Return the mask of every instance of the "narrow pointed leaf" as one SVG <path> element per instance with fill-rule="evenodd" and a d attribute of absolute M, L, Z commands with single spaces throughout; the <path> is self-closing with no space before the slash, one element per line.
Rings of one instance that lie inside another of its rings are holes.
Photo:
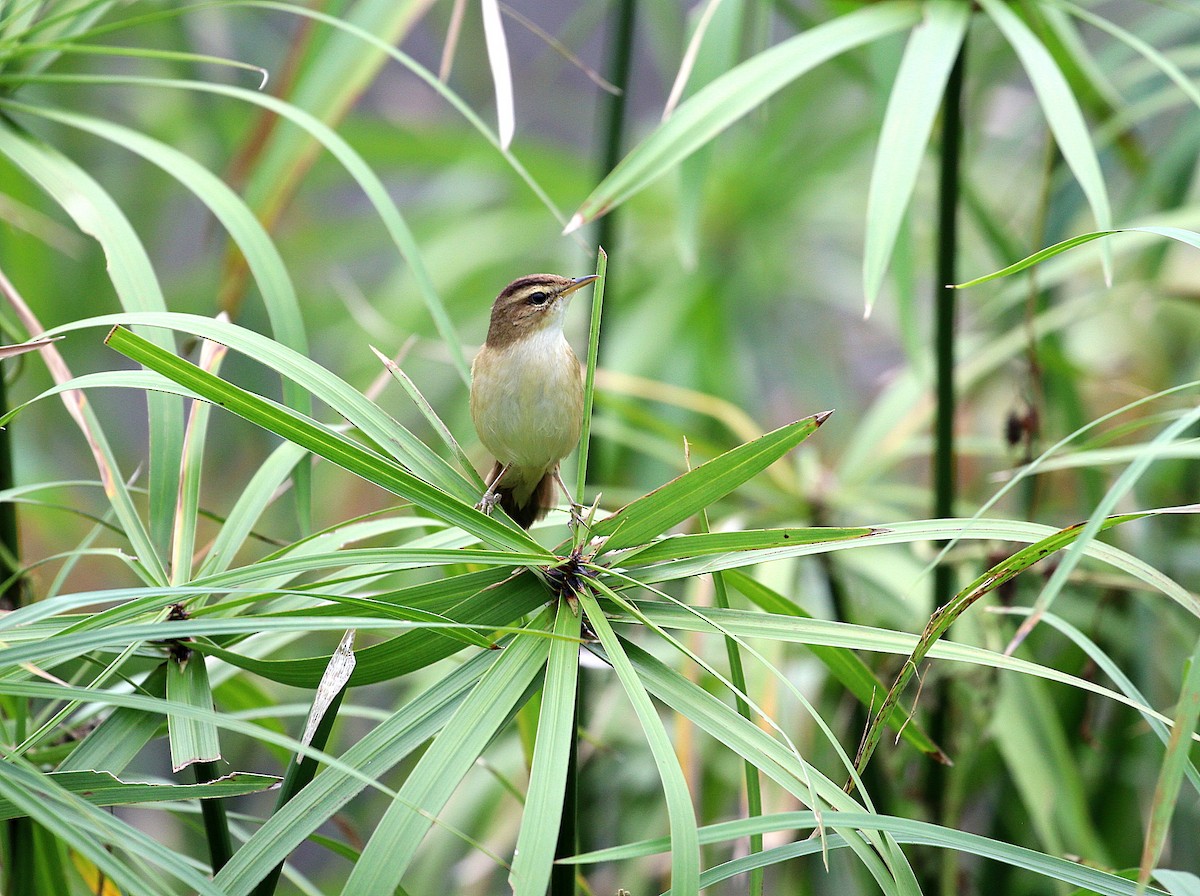
<path fill-rule="evenodd" d="M 436 605 L 440 614 L 448 618 L 483 626 L 503 626 L 544 604 L 549 596 L 544 586 L 530 574 L 498 582 L 508 574 L 503 570 L 489 570 L 450 578 L 424 586 L 434 590 L 457 590 L 462 597 L 451 606 Z M 427 629 L 414 631 L 355 650 L 356 664 L 351 684 L 360 685 L 395 679 L 461 651 L 468 645 L 463 638 Z M 328 656 L 304 657 L 286 660 L 268 660 L 207 644 L 198 644 L 197 649 L 270 680 L 299 687 L 316 687 L 328 662 Z"/>
<path fill-rule="evenodd" d="M 1025 270 L 1073 248 L 1101 238 L 1123 233 L 1146 233 L 1159 235 L 1200 249 L 1200 233 L 1174 227 L 1148 225 L 1139 227 L 1122 228 L 1092 232 L 1069 238 L 1039 251 L 998 271 L 955 285 L 955 288 L 967 288 L 1005 277 Z"/>
<path fill-rule="evenodd" d="M 507 44 L 498 0 L 481 0 L 481 6 L 486 48 L 495 92 L 498 125 L 497 130 L 501 148 L 506 149 L 510 146 L 515 132 L 514 92 Z"/>
<path fill-rule="evenodd" d="M 192 764 L 202 762 L 214 762 L 222 758 L 216 725 L 193 714 L 179 715 L 168 713 L 168 730 L 173 771 L 178 772 Z M 194 654 L 182 660 L 173 656 L 167 665 L 166 694 L 167 701 L 211 713 L 215 709 L 203 655 Z M 169 631 L 171 622 L 163 625 L 164 631 Z M 179 650 L 187 650 L 186 646 L 181 644 Z"/>
<path fill-rule="evenodd" d="M 1144 887 L 1162 854 L 1178 801 L 1182 780 L 1189 764 L 1189 755 L 1192 745 L 1191 732 L 1196 731 L 1200 716 L 1200 641 L 1186 665 L 1186 671 L 1176 710 L 1175 722 L 1152 800 L 1138 878 L 1139 888 Z"/>
<path fill-rule="evenodd" d="M 814 432 L 833 412 L 825 412 L 788 425 L 738 447 L 684 474 L 592 526 L 592 535 L 607 538 L 602 552 L 607 553 L 646 542 L 728 494 L 780 458 Z"/>
<path fill-rule="evenodd" d="M 430 513 L 475 535 L 486 542 L 521 550 L 541 551 L 538 545 L 526 534 L 478 512 L 469 504 L 416 477 L 397 464 L 312 421 L 208 374 L 186 361 L 160 349 L 123 328 L 117 327 L 109 335 L 108 344 L 147 367 L 185 386 L 215 403 L 412 502 Z"/>
<path fill-rule="evenodd" d="M 564 600 L 559 602 L 555 625 L 556 638 L 551 644 L 543 688 L 537 731 L 520 831 L 514 852 L 509 881 L 514 893 L 544 893 L 549 885 L 565 795 L 571 740 L 577 736 L 575 728 L 575 711 L 579 661 L 580 615 Z"/>
<path fill-rule="evenodd" d="M 1023 20 L 1003 0 L 979 0 L 980 7 L 992 20 L 1015 51 L 1032 85 L 1049 127 L 1064 158 L 1081 187 L 1100 230 L 1112 229 L 1112 218 L 1105 180 L 1083 114 L 1066 78 L 1047 49 Z M 1106 279 L 1111 280 L 1111 251 L 1106 248 L 1102 256 Z"/>
<path fill-rule="evenodd" d="M 695 813 L 686 780 L 670 739 L 639 675 L 609 622 L 590 592 L 584 592 L 579 596 L 580 604 L 605 651 L 606 656 L 622 686 L 640 723 L 648 745 L 654 757 L 663 789 L 670 826 L 671 848 L 671 882 L 676 894 L 698 893 L 700 857 Z"/>
<path fill-rule="evenodd" d="M 375 829 L 342 890 L 342 896 L 373 896 L 391 892 L 401 881 L 433 821 L 501 727 L 518 707 L 535 676 L 544 669 L 550 642 L 544 637 L 524 636 L 510 640 L 491 669 L 480 680 L 418 762 Z M 543 612 L 528 625 L 531 632 L 547 630 L 550 621 L 548 612 Z"/>
<path fill-rule="evenodd" d="M 65 790 L 81 796 L 94 806 L 136 805 L 140 803 L 233 797 L 264 791 L 278 784 L 280 779 L 272 776 L 244 773 L 234 773 L 203 784 L 173 784 L 132 782 L 121 780 L 111 773 L 100 771 L 61 771 L 47 773 L 47 778 Z M 0 800 L 0 821 L 20 816 L 19 811 L 12 804 Z"/>
<path fill-rule="evenodd" d="M 621 567 L 644 566 L 663 561 L 743 551 L 753 551 L 823 543 L 868 537 L 882 530 L 865 527 L 840 528 L 836 527 L 813 527 L 815 528 L 770 529 L 709 533 L 671 535 L 622 556 Z"/>
<path fill-rule="evenodd" d="M 890 3 L 869 5 L 808 30 L 758 54 L 719 77 L 678 106 L 670 118 L 626 156 L 590 194 L 567 226 L 568 233 L 618 206 L 798 78 L 825 61 L 915 24 L 921 17 L 921 5 L 899 0 Z"/>
<path fill-rule="evenodd" d="M 958 0 L 933 0 L 926 4 L 925 19 L 913 29 L 892 88 L 880 134 L 868 194 L 863 272 L 867 314 L 871 311 L 884 277 L 906 209 L 909 205 L 949 75 L 963 42 L 970 16 L 970 6 Z"/>

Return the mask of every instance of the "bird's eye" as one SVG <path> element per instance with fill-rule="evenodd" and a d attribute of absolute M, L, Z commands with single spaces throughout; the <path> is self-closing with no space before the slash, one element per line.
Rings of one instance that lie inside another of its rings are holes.
<path fill-rule="evenodd" d="M 529 295 L 527 299 L 528 303 L 535 306 L 543 306 L 549 301 L 550 297 L 546 292 L 538 291 Z"/>

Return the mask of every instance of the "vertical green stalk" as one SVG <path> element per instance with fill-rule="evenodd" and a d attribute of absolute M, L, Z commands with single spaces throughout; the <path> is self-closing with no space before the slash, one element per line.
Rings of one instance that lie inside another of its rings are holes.
<path fill-rule="evenodd" d="M 7 583 L 0 595 L 0 608 L 10 610 L 19 608 L 23 602 L 22 597 L 23 579 L 19 574 L 19 541 L 15 502 L 0 502 L 0 559 Z M 0 429 L 0 490 L 11 489 L 15 484 L 12 457 L 11 428 Z M 6 380 L 0 370 L 0 416 L 8 412 Z"/>
<path fill-rule="evenodd" d="M 577 502 L 585 503 L 584 491 L 586 483 L 591 431 L 591 420 L 594 401 L 595 377 L 598 355 L 598 345 L 607 270 L 607 255 L 602 243 L 597 250 L 596 280 L 593 287 L 592 312 L 590 317 L 588 350 L 585 368 L 584 391 L 584 401 L 575 494 Z M 573 540 L 573 548 L 578 549 L 587 536 L 582 526 L 576 530 Z"/>
<path fill-rule="evenodd" d="M 18 527 L 15 502 L 0 502 L 0 565 L 7 583 L 0 594 L 0 608 L 7 610 L 18 609 L 22 604 L 23 578 L 20 574 Z M 9 872 L 6 889 L 7 894 L 26 892 L 33 878 L 35 851 L 33 847 L 33 824 L 29 818 L 13 818 L 6 823 L 4 833 Z M 15 485 L 12 459 L 11 428 L 2 428 L 0 432 L 0 489 L 10 489 Z M 8 412 L 7 387 L 3 370 L 0 370 L 0 415 Z M 25 713 L 28 707 L 25 700 L 15 701 L 19 713 Z"/>
<path fill-rule="evenodd" d="M 579 686 L 577 684 L 572 736 L 570 742 L 567 772 L 554 859 L 569 858 L 579 853 L 579 829 L 578 825 L 579 809 L 578 742 L 579 719 L 582 706 L 581 693 L 582 673 Z M 577 868 L 574 864 L 560 864 L 556 861 L 552 868 L 549 890 L 549 896 L 575 896 Z"/>
<path fill-rule="evenodd" d="M 959 174 L 962 128 L 961 106 L 966 39 L 948 79 L 943 107 L 942 138 L 938 208 L 938 232 L 935 282 L 935 396 L 936 408 L 933 463 L 934 495 L 933 516 L 950 517 L 954 515 L 957 466 L 954 429 L 956 399 L 954 382 L 955 362 L 956 290 L 946 287 L 956 282 L 957 226 L 960 187 Z M 935 571 L 934 607 L 939 606 L 952 595 L 952 570 L 942 564 Z"/>
<path fill-rule="evenodd" d="M 232 857 L 233 851 L 232 841 L 224 803 L 222 799 L 201 799 L 200 804 L 201 813 L 209 849 L 211 866 L 214 875 L 224 867 Z M 193 764 L 195 779 L 198 784 L 208 783 L 216 780 L 221 776 L 216 762 L 202 761 Z"/>
<path fill-rule="evenodd" d="M 610 173 L 620 160 L 624 142 L 626 102 L 633 47 L 636 0 L 618 0 L 610 38 L 610 55 L 607 80 L 620 89 L 618 93 L 605 95 L 607 101 L 603 108 L 600 132 L 603 140 L 602 153 L 599 161 L 598 182 Z M 596 235 L 598 245 L 612 248 L 616 214 L 610 212 L 599 219 Z"/>
<path fill-rule="evenodd" d="M 963 128 L 962 109 L 966 40 L 964 35 L 964 41 L 946 84 L 943 106 L 934 292 L 935 310 L 935 421 L 933 471 L 934 489 L 933 516 L 939 518 L 954 517 L 957 480 L 957 462 L 954 429 L 956 402 L 955 384 L 956 290 L 947 287 L 957 281 L 956 266 L 958 246 L 957 218 L 960 201 L 960 159 Z M 925 785 L 925 795 L 935 823 L 946 823 L 948 767 L 929 762 Z M 951 724 L 950 689 L 943 684 L 937 688 L 929 733 L 936 743 L 946 745 Z M 953 566 L 944 562 L 934 569 L 932 603 L 934 611 L 955 595 Z M 947 892 L 956 877 L 952 861 L 948 857 L 923 885 L 922 890 L 929 893 Z"/>
<path fill-rule="evenodd" d="M 624 143 L 626 100 L 632 57 L 636 0 L 618 0 L 609 35 L 609 58 L 606 76 L 620 91 L 614 95 L 609 95 L 601 113 L 600 131 L 601 143 L 597 182 L 609 173 L 621 158 Z M 590 803 L 593 795 L 579 774 L 576 737 L 572 741 L 556 857 L 561 858 L 589 848 L 586 840 L 588 828 L 578 824 L 579 802 Z M 562 873 L 556 865 L 551 881 L 550 896 L 572 896 L 576 893 L 575 868 L 567 865 Z M 587 716 L 588 675 L 581 668 L 576 694 L 575 721 L 577 734 Z M 601 247 L 612 247 L 616 213 L 609 213 L 598 221 L 595 243 Z M 581 452 L 579 481 L 576 493 L 581 501 L 586 474 L 586 453 Z M 597 261 L 597 272 L 603 274 L 608 258 L 601 248 Z M 597 336 L 599 321 L 594 314 L 592 337 Z M 603 290 L 605 280 L 601 280 L 596 287 Z"/>
<path fill-rule="evenodd" d="M 274 812 L 278 812 L 306 786 L 311 782 L 315 775 L 319 764 L 317 759 L 307 755 L 296 754 L 292 757 L 281 785 Z M 325 750 L 347 688 L 345 684 L 337 693 L 322 716 L 308 744 L 315 749 Z M 284 862 L 279 862 L 253 889 L 252 896 L 273 896 L 284 867 Z"/>
<path fill-rule="evenodd" d="M 742 695 L 749 693 L 739 647 L 733 637 L 724 637 L 730 673 L 730 681 L 738 691 L 735 695 L 736 710 L 745 719 L 753 724 L 757 721 L 748 702 Z M 747 815 L 751 818 L 763 815 L 762 791 L 759 771 L 748 758 L 743 764 Z M 719 570 L 712 573 L 715 607 L 728 610 L 731 606 L 724 577 Z M 754 868 L 749 872 L 748 889 L 749 896 L 764 896 L 764 868 Z M 751 855 L 762 853 L 764 848 L 763 834 L 752 834 L 749 839 L 749 851 Z M 699 516 L 700 531 L 706 533 L 711 532 L 707 510 L 702 510 Z"/>

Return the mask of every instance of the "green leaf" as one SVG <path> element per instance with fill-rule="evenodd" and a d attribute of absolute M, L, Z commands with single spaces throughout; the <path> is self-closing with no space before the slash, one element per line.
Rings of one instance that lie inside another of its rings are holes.
<path fill-rule="evenodd" d="M 190 407 L 185 431 L 180 476 L 179 498 L 174 517 L 170 573 L 173 584 L 181 584 L 192 578 L 196 536 L 201 500 L 200 492 L 205 450 L 212 407 L 208 402 L 193 401 Z M 216 373 L 226 353 L 225 347 L 206 340 L 201 346 L 200 368 L 210 373 Z"/>
<path fill-rule="evenodd" d="M 919 4 L 898 0 L 884 4 L 872 4 L 817 26 L 764 51 L 717 78 L 681 104 L 672 116 L 630 152 L 588 196 L 565 229 L 569 233 L 615 208 L 802 75 L 835 56 L 918 23 L 922 8 Z"/>
<path fill-rule="evenodd" d="M 807 806 L 820 807 L 822 821 L 843 835 L 848 843 L 886 892 L 896 892 L 895 882 L 898 877 L 910 878 L 912 873 L 904 857 L 885 836 L 863 834 L 854 829 L 842 828 L 837 820 L 841 812 L 859 810 L 861 805 L 797 753 L 698 685 L 671 669 L 634 643 L 621 642 L 646 689 L 709 735 L 748 761 Z M 820 837 L 810 841 L 818 851 L 827 838 Z M 891 868 L 880 857 L 881 853 L 890 855 Z"/>
<path fill-rule="evenodd" d="M 970 17 L 971 6 L 958 0 L 931 0 L 925 4 L 925 17 L 912 31 L 893 86 L 881 130 L 868 192 L 863 274 L 867 314 L 871 311 L 884 277 L 905 212 L 909 204 L 950 72 L 960 51 Z"/>
<path fill-rule="evenodd" d="M 1073 861 L 967 832 L 951 829 L 927 822 L 857 811 L 840 811 L 836 815 L 847 828 L 890 832 L 898 842 L 956 851 L 996 861 L 1099 894 L 1114 896 L 1136 896 L 1135 884 L 1114 874 Z M 754 833 L 786 832 L 814 828 L 818 821 L 812 811 L 794 811 L 709 825 L 700 830 L 701 843 L 705 845 L 724 843 Z M 632 859 L 663 852 L 668 844 L 665 838 L 655 838 L 578 856 L 574 861 L 579 864 Z M 820 841 L 805 838 L 761 855 L 768 865 L 805 855 L 812 855 L 821 849 Z M 749 870 L 747 863 L 757 861 L 753 855 L 744 860 L 719 866 L 706 873 L 703 884 L 712 885 Z M 829 848 L 842 848 L 847 844 L 839 838 L 831 837 Z M 1161 891 L 1151 891 L 1160 896 L 1168 896 Z"/>
<path fill-rule="evenodd" d="M 0 126 L 0 152 L 40 185 L 70 215 L 80 229 L 95 238 L 103 248 L 111 281 L 123 306 L 130 311 L 165 309 L 160 286 L 147 254 L 132 225 L 111 197 L 82 169 L 53 148 L 13 131 L 10 126 Z M 162 559 L 168 548 L 175 501 L 183 428 L 182 407 L 177 398 L 151 395 L 148 399 L 151 437 L 150 484 L 151 525 L 148 531 L 140 517 L 96 415 L 88 405 L 80 408 L 81 424 L 98 466 L 108 499 L 146 577 L 159 585 L 168 581 Z M 155 334 L 163 345 L 171 345 L 170 335 Z"/>
<path fill-rule="evenodd" d="M 622 568 L 641 567 L 665 561 L 745 551 L 754 551 L 805 545 L 813 545 L 872 536 L 883 530 L 864 527 L 817 527 L 813 528 L 767 529 L 727 532 L 671 535 L 625 554 L 620 559 Z"/>
<path fill-rule="evenodd" d="M 297 847 L 366 787 L 365 783 L 338 768 L 330 767 L 322 770 L 290 802 L 280 808 L 255 831 L 213 880 L 225 896 L 245 896 Z M 425 744 L 452 716 L 481 677 L 503 654 L 498 651 L 483 651 L 446 674 L 350 746 L 340 758 L 348 768 L 362 770 L 376 780 Z"/>
<path fill-rule="evenodd" d="M 559 600 L 554 631 L 543 686 L 537 732 L 520 829 L 509 875 L 509 884 L 515 893 L 544 893 L 549 885 L 563 809 L 572 739 L 577 737 L 575 719 L 579 657 L 580 616 L 565 600 Z"/>
<path fill-rule="evenodd" d="M 178 715 L 168 712 L 167 720 L 173 770 L 178 772 L 195 763 L 218 761 L 221 757 L 220 746 L 216 726 L 192 714 Z M 189 649 L 181 642 L 176 642 L 175 653 L 167 663 L 166 698 L 170 704 L 179 704 L 203 711 L 213 712 L 213 702 L 203 655 L 180 658 L 179 652 L 185 652 Z M 169 632 L 171 623 L 163 624 L 163 632 Z"/>
<path fill-rule="evenodd" d="M 29 817 L 49 830 L 55 837 L 93 862 L 124 892 L 167 896 L 174 891 L 161 878 L 166 874 L 203 896 L 222 896 L 221 891 L 192 867 L 184 856 L 59 785 L 48 775 L 39 772 L 25 763 L 10 760 L 0 764 L 0 799 L 15 807 L 18 813 Z M 151 862 L 158 872 L 143 866 Z"/>
<path fill-rule="evenodd" d="M 1030 80 L 1049 127 L 1065 160 L 1080 184 L 1100 230 L 1112 229 L 1112 218 L 1104 177 L 1082 112 L 1065 77 L 1044 45 L 1008 5 L 1000 0 L 979 0 L 979 6 L 992 20 L 1015 51 Z M 1102 258 L 1106 280 L 1111 280 L 1111 253 L 1106 251 Z"/>
<path fill-rule="evenodd" d="M 644 685 L 605 615 L 590 592 L 584 591 L 579 596 L 580 604 L 635 712 L 654 758 L 663 788 L 670 827 L 671 847 L 671 882 L 678 894 L 698 893 L 700 858 L 696 819 L 687 783 L 670 739 Z"/>
<path fill-rule="evenodd" d="M 1160 226 L 1142 226 L 1092 232 L 1073 237 L 1050 246 L 998 271 L 955 285 L 959 289 L 975 286 L 1020 272 L 1070 249 L 1104 237 L 1122 233 L 1144 233 L 1160 235 L 1200 249 L 1200 234 L 1179 228 Z"/>
<path fill-rule="evenodd" d="M 876 705 L 887 691 L 887 687 L 854 652 L 843 648 L 810 645 L 809 650 L 869 711 Z M 742 572 L 734 571 L 726 574 L 728 582 L 755 604 L 770 613 L 795 616 L 799 618 L 814 618 L 797 604 Z M 890 716 L 888 725 L 916 749 L 937 761 L 947 762 L 945 754 L 916 721 L 897 709 Z"/>
<path fill-rule="evenodd" d="M 508 148 L 511 144 L 515 131 L 515 118 L 512 76 L 506 39 L 498 0 L 481 0 L 482 19 L 487 53 L 495 93 L 498 126 L 497 131 L 501 147 Z"/>
<path fill-rule="evenodd" d="M 475 535 L 486 542 L 520 550 L 542 551 L 535 541 L 523 532 L 476 511 L 473 506 L 418 478 L 397 464 L 298 414 L 230 384 L 159 348 L 120 326 L 109 333 L 108 344 L 122 353 L 232 412 L 410 501 L 434 515 Z M 454 476 L 466 483 L 455 471 Z"/>
<path fill-rule="evenodd" d="M 655 624 L 667 628 L 717 635 L 724 631 L 745 639 L 762 638 L 787 643 L 830 646 L 905 656 L 910 655 L 920 640 L 916 635 L 828 620 L 808 619 L 747 611 L 706 608 L 701 612 L 694 608 L 686 610 L 659 600 L 636 603 L 640 614 Z M 928 652 L 930 657 L 1032 675 L 1104 697 L 1165 722 L 1171 722 L 1163 714 L 1123 694 L 1089 680 L 1053 668 L 970 645 L 943 640 L 934 643 Z M 605 604 L 612 621 L 623 624 L 641 624 L 641 620 L 625 615 L 617 606 Z"/>
<path fill-rule="evenodd" d="M 824 412 L 780 428 L 753 441 L 742 445 L 684 474 L 593 525 L 592 536 L 607 538 L 600 553 L 605 554 L 649 541 L 729 493 L 777 460 L 813 433 L 833 412 Z"/>
<path fill-rule="evenodd" d="M 506 644 L 495 664 L 480 680 L 417 763 L 375 829 L 342 890 L 342 896 L 374 896 L 392 891 L 400 882 L 433 821 L 496 734 L 523 702 L 528 687 L 545 666 L 550 642 L 533 634 L 547 631 L 551 618 L 546 610 L 529 623 L 528 634 L 515 637 Z"/>
<path fill-rule="evenodd" d="M 445 596 L 445 600 L 421 604 L 425 609 L 432 610 L 449 619 L 486 627 L 505 625 L 544 604 L 549 597 L 546 587 L 531 575 L 509 578 L 507 570 L 497 569 L 452 577 L 415 587 L 407 592 L 397 592 L 406 601 L 424 600 L 426 596 Z M 417 630 L 356 650 L 356 667 L 350 683 L 360 685 L 395 679 L 461 651 L 466 645 L 463 639 L 432 630 Z M 328 661 L 328 655 L 284 660 L 269 660 L 242 654 L 210 644 L 196 644 L 197 649 L 271 680 L 299 687 L 315 688 Z"/>
<path fill-rule="evenodd" d="M 1177 705 L 1174 725 L 1153 795 L 1138 876 L 1139 890 L 1144 888 L 1161 856 L 1169 833 L 1171 820 L 1176 809 L 1184 773 L 1188 769 L 1192 742 L 1191 734 L 1200 722 L 1200 641 L 1196 646 L 1185 667 L 1184 679 Z"/>
<path fill-rule="evenodd" d="M 100 771 L 59 771 L 47 773 L 47 778 L 62 789 L 82 797 L 95 806 L 112 806 L 240 796 L 264 791 L 278 784 L 279 779 L 273 776 L 236 772 L 204 784 L 175 784 L 131 782 L 119 779 L 112 773 Z M 0 800 L 0 821 L 21 816 L 14 805 Z"/>

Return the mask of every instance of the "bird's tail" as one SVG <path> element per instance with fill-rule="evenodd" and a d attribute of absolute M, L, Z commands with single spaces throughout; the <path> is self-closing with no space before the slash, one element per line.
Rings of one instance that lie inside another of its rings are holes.
<path fill-rule="evenodd" d="M 519 502 L 514 490 L 501 484 L 497 491 L 499 498 L 499 504 L 512 520 L 524 529 L 528 529 L 533 523 L 545 516 L 547 512 L 556 505 L 556 485 L 552 470 L 544 475 L 537 485 L 523 502 Z M 503 468 L 500 463 L 496 462 L 486 480 L 489 485 L 494 481 Z"/>

